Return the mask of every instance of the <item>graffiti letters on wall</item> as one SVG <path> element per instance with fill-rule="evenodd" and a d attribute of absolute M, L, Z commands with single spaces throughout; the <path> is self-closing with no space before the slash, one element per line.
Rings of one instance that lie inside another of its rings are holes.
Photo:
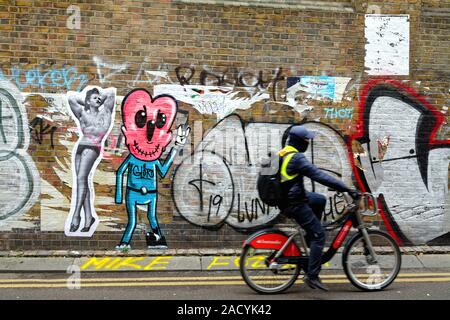
<path fill-rule="evenodd" d="M 19 90 L 12 84 L 4 80 L 0 80 L 0 190 L 0 208 L 0 230 L 10 230 L 11 228 L 26 227 L 33 227 L 23 219 L 23 214 L 27 212 L 36 201 L 40 189 L 39 176 L 33 160 L 27 152 L 30 138 L 28 127 L 27 113 L 23 105 L 23 97 Z"/>
<path fill-rule="evenodd" d="M 267 158 L 269 154 L 281 149 L 281 138 L 290 125 L 286 124 L 264 123 L 245 123 L 236 115 L 231 115 L 221 121 L 207 133 L 191 157 L 186 158 L 176 170 L 173 181 L 173 196 L 176 207 L 181 216 L 193 224 L 207 228 L 215 229 L 220 227 L 225 223 L 237 229 L 245 230 L 256 228 L 275 221 L 279 213 L 278 209 L 266 205 L 259 199 L 256 187 L 256 181 L 262 159 Z M 310 122 L 304 125 L 317 132 L 317 146 L 306 156 L 321 169 L 334 174 L 347 183 L 351 183 L 351 167 L 347 157 L 346 145 L 344 139 L 335 131 L 329 127 L 320 123 Z M 310 187 L 329 196 L 327 189 L 314 184 Z M 330 206 L 327 215 L 340 215 L 335 211 L 336 206 Z"/>
<path fill-rule="evenodd" d="M 53 67 L 50 69 L 44 70 L 40 67 L 22 69 L 21 66 L 13 65 L 9 75 L 5 74 L 0 68 L 0 80 L 7 80 L 15 84 L 19 90 L 23 90 L 31 88 L 37 88 L 44 91 L 49 89 L 62 90 L 66 91 L 74 89 L 79 91 L 87 84 L 89 80 L 86 74 L 79 73 L 75 67 L 67 66 L 60 68 Z"/>
<path fill-rule="evenodd" d="M 436 140 L 436 133 L 445 118 L 421 96 L 411 89 L 398 82 L 390 80 L 371 80 L 364 89 L 360 106 L 359 132 L 353 137 L 363 145 L 364 153 L 359 158 L 364 169 L 358 176 L 361 187 L 366 188 L 378 196 L 382 209 L 381 213 L 388 229 L 401 242 L 424 243 L 450 232 L 450 199 L 448 191 L 448 171 L 450 159 L 450 140 L 442 141 Z"/>

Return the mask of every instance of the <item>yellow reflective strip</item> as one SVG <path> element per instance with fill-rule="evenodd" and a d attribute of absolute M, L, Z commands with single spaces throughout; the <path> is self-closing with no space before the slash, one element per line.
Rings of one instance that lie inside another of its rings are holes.
<path fill-rule="evenodd" d="M 298 174 L 290 175 L 287 172 L 287 166 L 289 162 L 295 154 L 296 153 L 292 153 L 283 158 L 282 166 L 280 171 L 281 175 L 281 182 L 285 182 L 286 181 L 291 180 L 298 176 Z"/>

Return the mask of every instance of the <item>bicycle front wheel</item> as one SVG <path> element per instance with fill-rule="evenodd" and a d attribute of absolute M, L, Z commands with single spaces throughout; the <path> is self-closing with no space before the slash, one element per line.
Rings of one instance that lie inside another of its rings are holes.
<path fill-rule="evenodd" d="M 360 232 L 354 236 L 345 247 L 343 254 L 343 265 L 345 273 L 352 284 L 358 288 L 367 291 L 373 291 L 382 290 L 391 284 L 397 276 L 401 267 L 401 255 L 399 247 L 393 238 L 389 235 L 383 232 L 375 230 L 367 230 L 370 241 L 376 257 L 372 257 L 366 244 L 363 236 Z"/>
<path fill-rule="evenodd" d="M 256 249 L 248 245 L 244 248 L 240 258 L 240 269 L 242 277 L 249 287 L 259 293 L 268 294 L 279 293 L 287 289 L 293 285 L 298 277 L 299 273 L 299 267 L 295 264 L 284 264 L 278 265 L 274 264 L 270 264 L 270 260 L 276 255 L 277 250 L 269 249 Z"/>

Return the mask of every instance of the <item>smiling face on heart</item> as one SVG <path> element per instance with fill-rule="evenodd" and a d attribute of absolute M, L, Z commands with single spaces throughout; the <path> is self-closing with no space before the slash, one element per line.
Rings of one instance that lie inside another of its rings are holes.
<path fill-rule="evenodd" d="M 122 130 L 126 140 L 126 144 L 129 150 L 136 158 L 146 161 L 151 161 L 159 158 L 167 145 L 169 144 L 172 138 L 172 134 L 170 130 L 172 124 L 176 116 L 177 110 L 177 101 L 172 97 L 163 95 L 153 99 L 149 93 L 144 89 L 136 89 L 129 93 L 124 99 L 122 103 L 122 115 L 123 123 Z"/>

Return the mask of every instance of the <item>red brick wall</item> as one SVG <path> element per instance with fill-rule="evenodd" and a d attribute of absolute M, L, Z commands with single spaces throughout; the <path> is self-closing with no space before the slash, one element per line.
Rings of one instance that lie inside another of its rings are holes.
<path fill-rule="evenodd" d="M 61 249 L 112 248 L 120 240 L 127 218 L 125 206 L 114 204 L 114 173 L 127 154 L 125 146 L 114 147 L 115 141 L 109 140 L 109 153 L 98 166 L 95 179 L 96 209 L 106 229 L 97 231 L 92 238 L 74 238 L 65 236 L 60 222 L 68 212 L 72 190 L 71 165 L 72 148 L 78 137 L 72 130 L 77 125 L 68 115 L 55 111 L 54 107 L 67 108 L 62 102 L 67 91 L 80 89 L 86 85 L 117 88 L 117 96 L 125 96 L 132 88 L 142 87 L 152 92 L 156 84 L 177 83 L 183 74 L 189 79 L 189 84 L 219 84 L 240 90 L 239 75 L 246 74 L 247 83 L 259 78 L 262 91 L 269 94 L 270 98 L 254 104 L 248 109 L 234 111 L 245 121 L 251 123 L 289 124 L 301 122 L 305 117 L 330 126 L 345 138 L 357 132 L 358 105 L 363 97 L 361 91 L 371 78 L 364 71 L 365 44 L 364 29 L 364 16 L 371 1 L 334 1 L 332 5 L 323 0 L 312 6 L 301 7 L 302 2 L 280 1 L 236 7 L 225 0 L 208 5 L 197 1 L 96 1 L 79 1 L 75 4 L 80 10 L 80 29 L 68 29 L 68 19 L 74 14 L 66 11 L 73 2 L 28 0 L 0 1 L 0 78 L 18 87 L 25 105 L 22 114 L 31 126 L 29 146 L 21 151 L 28 154 L 36 169 L 33 174 L 39 183 L 24 210 L 0 221 L 1 249 Z M 448 35 L 450 3 L 443 1 L 411 1 L 378 2 L 381 14 L 410 14 L 410 75 L 392 77 L 417 92 L 441 112 L 445 122 L 436 133 L 440 141 L 450 140 L 448 121 L 448 72 L 449 56 Z M 184 221 L 174 206 L 172 184 L 175 165 L 166 177 L 159 180 L 158 218 L 171 248 L 236 247 L 245 238 L 246 232 L 226 225 L 218 230 L 208 230 Z M 347 77 L 351 79 L 341 102 L 307 100 L 302 96 L 299 101 L 315 109 L 302 115 L 286 104 L 286 78 L 294 76 L 314 76 Z M 204 135 L 218 123 L 217 115 L 203 114 L 188 104 L 180 102 L 179 108 L 189 113 L 189 123 L 193 128 L 196 121 L 202 121 L 201 130 Z M 141 211 L 134 239 L 135 247 L 144 247 L 144 232 L 147 222 L 145 213 Z M 324 108 L 353 108 L 353 117 L 340 119 L 327 117 Z M 1 163 L 5 182 L 9 172 L 20 175 L 6 158 Z M 166 71 L 171 80 L 148 78 L 145 71 Z M 121 122 L 119 100 L 112 137 L 119 137 Z M 2 205 L 14 201 L 9 193 L 0 191 Z M 113 75 L 107 69 L 112 66 L 121 70 Z M 394 232 L 401 232 L 402 226 L 393 224 Z M 435 169 L 448 177 L 448 172 L 439 167 Z M 432 228 L 423 232 L 443 233 Z M 438 240 L 443 243 L 449 242 L 448 236 Z M 442 198 L 430 204 L 440 206 Z M 2 187 L 6 190 L 9 184 L 2 181 Z"/>

